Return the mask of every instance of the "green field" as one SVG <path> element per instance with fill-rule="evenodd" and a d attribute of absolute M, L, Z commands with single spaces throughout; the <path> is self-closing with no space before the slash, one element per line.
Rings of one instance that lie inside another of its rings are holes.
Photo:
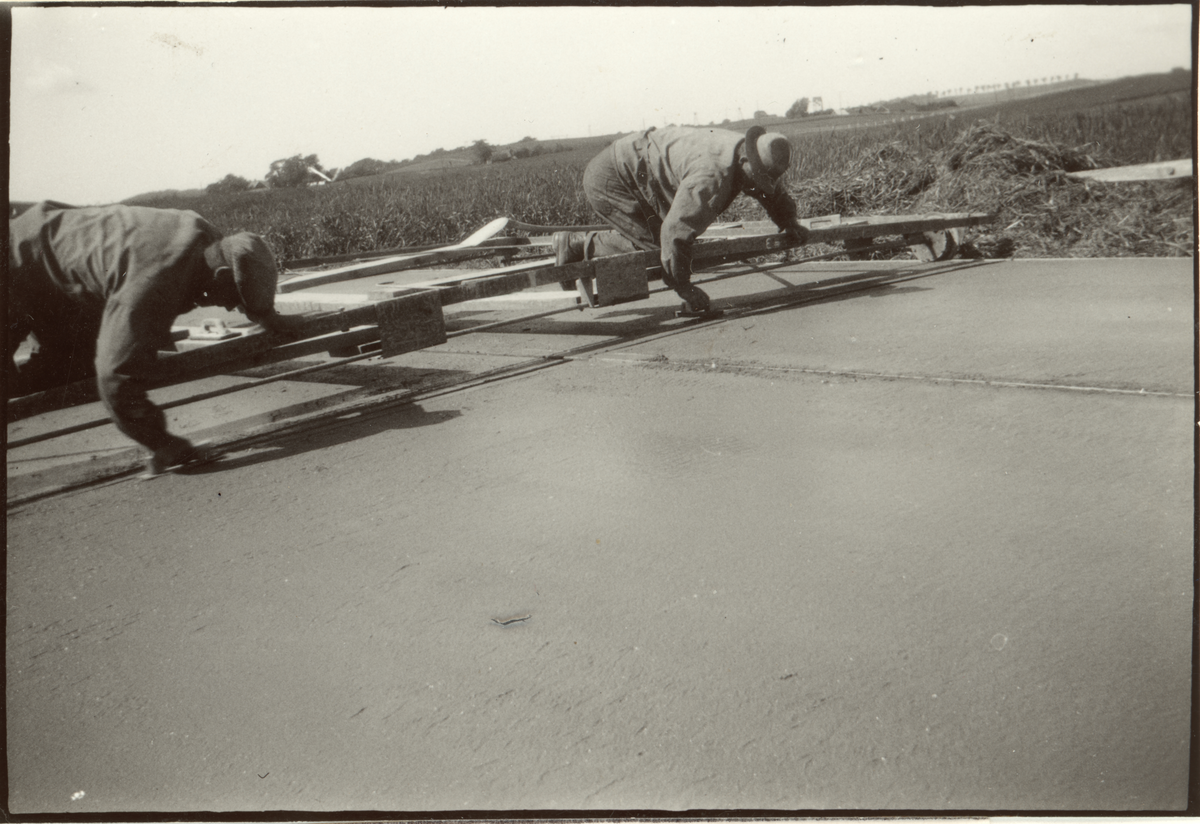
<path fill-rule="evenodd" d="M 948 211 L 996 211 L 1000 218 L 993 229 L 973 236 L 970 251 L 987 256 L 1184 256 L 1193 254 L 1194 180 L 1149 183 L 1087 184 L 1064 177 L 1065 171 L 1192 157 L 1195 124 L 1190 71 L 1115 81 L 985 106 L 936 112 L 815 117 L 769 124 L 793 139 L 796 159 L 786 181 L 803 215 L 891 214 Z M 499 215 L 534 224 L 580 224 L 596 222 L 580 188 L 583 168 L 613 137 L 564 140 L 556 153 L 488 165 L 467 165 L 464 153 L 451 153 L 386 174 L 297 189 L 261 190 L 226 196 L 134 198 L 131 203 L 196 210 L 225 231 L 248 230 L 263 234 L 282 260 L 329 256 L 403 246 L 455 242 Z M 726 215 L 729 219 L 764 219 L 757 203 L 741 197 Z"/>

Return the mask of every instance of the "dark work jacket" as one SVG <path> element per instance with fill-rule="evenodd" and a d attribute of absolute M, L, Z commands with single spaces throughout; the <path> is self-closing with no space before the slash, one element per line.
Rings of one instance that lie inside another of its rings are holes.
<path fill-rule="evenodd" d="M 102 315 L 95 362 L 100 397 L 121 430 L 152 450 L 169 443 L 163 413 L 146 398 L 146 383 L 156 362 L 158 349 L 170 340 L 170 328 L 176 317 L 192 309 L 213 276 L 205 258 L 205 248 L 221 238 L 221 232 L 194 212 L 129 206 L 74 207 L 44 201 L 10 221 L 10 290 L 23 291 L 26 311 L 37 311 L 37 294 L 58 293 Z"/>

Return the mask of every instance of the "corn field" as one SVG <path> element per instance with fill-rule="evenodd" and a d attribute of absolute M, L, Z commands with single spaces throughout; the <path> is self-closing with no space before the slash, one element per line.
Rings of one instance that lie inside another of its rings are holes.
<path fill-rule="evenodd" d="M 845 118 L 777 127 L 794 142 L 793 165 L 785 180 L 803 216 L 975 211 L 997 212 L 997 225 L 978 234 L 966 251 L 986 256 L 1191 256 L 1195 202 L 1192 180 L 1104 185 L 1076 181 L 1064 176 L 1067 171 L 1191 157 L 1194 114 L 1189 96 L 1174 94 L 1144 102 L 1062 111 L 1049 107 L 1015 105 L 921 116 L 866 128 L 846 128 Z M 583 169 L 599 148 L 593 146 L 495 165 L 463 166 L 428 172 L 400 172 L 304 189 L 265 190 L 181 201 L 166 199 L 145 205 L 194 209 L 225 231 L 249 230 L 262 234 L 281 260 L 330 256 L 404 246 L 456 242 L 499 215 L 534 224 L 585 224 L 597 221 L 581 192 Z M 740 197 L 723 219 L 760 220 L 766 216 L 754 201 Z"/>

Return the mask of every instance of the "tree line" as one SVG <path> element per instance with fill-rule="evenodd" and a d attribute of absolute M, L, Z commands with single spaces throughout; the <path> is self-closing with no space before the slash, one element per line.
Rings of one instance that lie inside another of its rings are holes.
<path fill-rule="evenodd" d="M 264 178 L 257 182 L 229 173 L 221 180 L 207 186 L 204 191 L 209 194 L 234 194 L 254 189 L 294 188 L 386 173 L 416 163 L 455 153 L 465 153 L 476 165 L 535 157 L 543 154 L 567 151 L 569 147 L 559 144 L 549 145 L 527 135 L 509 148 L 498 148 L 482 139 L 452 152 L 441 149 L 403 161 L 384 161 L 366 157 L 340 169 L 323 167 L 316 154 L 303 155 L 299 154 L 272 162 Z"/>

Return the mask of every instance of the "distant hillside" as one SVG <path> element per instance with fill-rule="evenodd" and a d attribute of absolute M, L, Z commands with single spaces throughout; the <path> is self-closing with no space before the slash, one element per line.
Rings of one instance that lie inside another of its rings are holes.
<path fill-rule="evenodd" d="M 615 134 L 608 136 L 543 140 L 526 138 L 514 143 L 494 145 L 489 144 L 492 153 L 489 163 L 499 163 L 525 160 L 546 155 L 566 153 L 585 148 L 598 152 L 621 135 Z M 480 165 L 474 147 L 462 147 L 454 150 L 439 150 L 427 155 L 421 155 L 411 160 L 401 161 L 398 167 L 383 173 L 388 176 L 439 171 L 467 166 Z"/>
<path fill-rule="evenodd" d="M 964 108 L 1008 102 L 1085 88 L 1103 83 L 1104 82 L 1085 79 L 1073 79 L 1025 86 L 1015 85 L 1008 88 L 1001 87 L 983 90 L 945 95 L 921 95 L 880 102 L 872 105 L 876 107 L 882 107 L 894 112 L 924 110 L 935 104 L 941 107 L 954 106 Z"/>
<path fill-rule="evenodd" d="M 706 124 L 693 124 L 742 131 L 753 125 L 776 127 L 790 135 L 817 129 L 867 126 L 890 121 L 897 114 L 922 116 L 949 109 L 984 109 L 1016 105 L 1027 114 L 1050 113 L 1066 109 L 1077 110 L 1168 95 L 1191 94 L 1193 82 L 1192 71 L 1185 69 L 1176 69 L 1167 73 L 1136 76 L 1107 81 L 1080 79 L 953 95 L 913 95 L 855 108 L 846 115 L 824 114 L 795 119 L 763 113 L 757 118 Z M 515 143 L 492 145 L 492 163 L 525 163 L 553 154 L 563 158 L 596 154 L 621 134 L 544 140 L 528 137 Z M 388 163 L 388 171 L 322 184 L 336 187 L 361 184 L 397 176 L 437 173 L 480 165 L 473 147 L 466 146 L 449 150 L 441 149 L 406 160 Z M 203 189 L 168 190 L 137 195 L 122 201 L 130 205 L 195 200 L 205 197 Z M 265 194 L 274 190 L 260 189 L 243 194 Z"/>
<path fill-rule="evenodd" d="M 882 101 L 852 109 L 853 113 L 880 112 L 894 113 L 924 111 L 936 107 L 974 108 L 1018 101 L 1030 102 L 1036 99 L 1045 99 L 1047 112 L 1057 105 L 1058 100 L 1069 99 L 1075 108 L 1084 108 L 1107 103 L 1126 102 L 1167 93 L 1191 91 L 1192 73 L 1182 68 L 1166 73 L 1137 76 L 1105 81 L 1074 79 L 1025 86 L 1021 85 L 946 95 L 917 95 Z M 1068 98 L 1058 96 L 1068 92 L 1072 93 Z M 1038 107 L 1027 107 L 1031 112 Z"/>
<path fill-rule="evenodd" d="M 1074 89 L 1068 92 L 1051 93 L 1019 101 L 1020 109 L 1027 114 L 1049 114 L 1059 112 L 1065 107 L 1071 110 L 1080 110 L 1105 106 L 1151 100 L 1168 96 L 1191 96 L 1193 88 L 1193 73 L 1189 70 L 1177 69 L 1167 73 L 1129 77 L 1095 84 L 1085 88 Z"/>

